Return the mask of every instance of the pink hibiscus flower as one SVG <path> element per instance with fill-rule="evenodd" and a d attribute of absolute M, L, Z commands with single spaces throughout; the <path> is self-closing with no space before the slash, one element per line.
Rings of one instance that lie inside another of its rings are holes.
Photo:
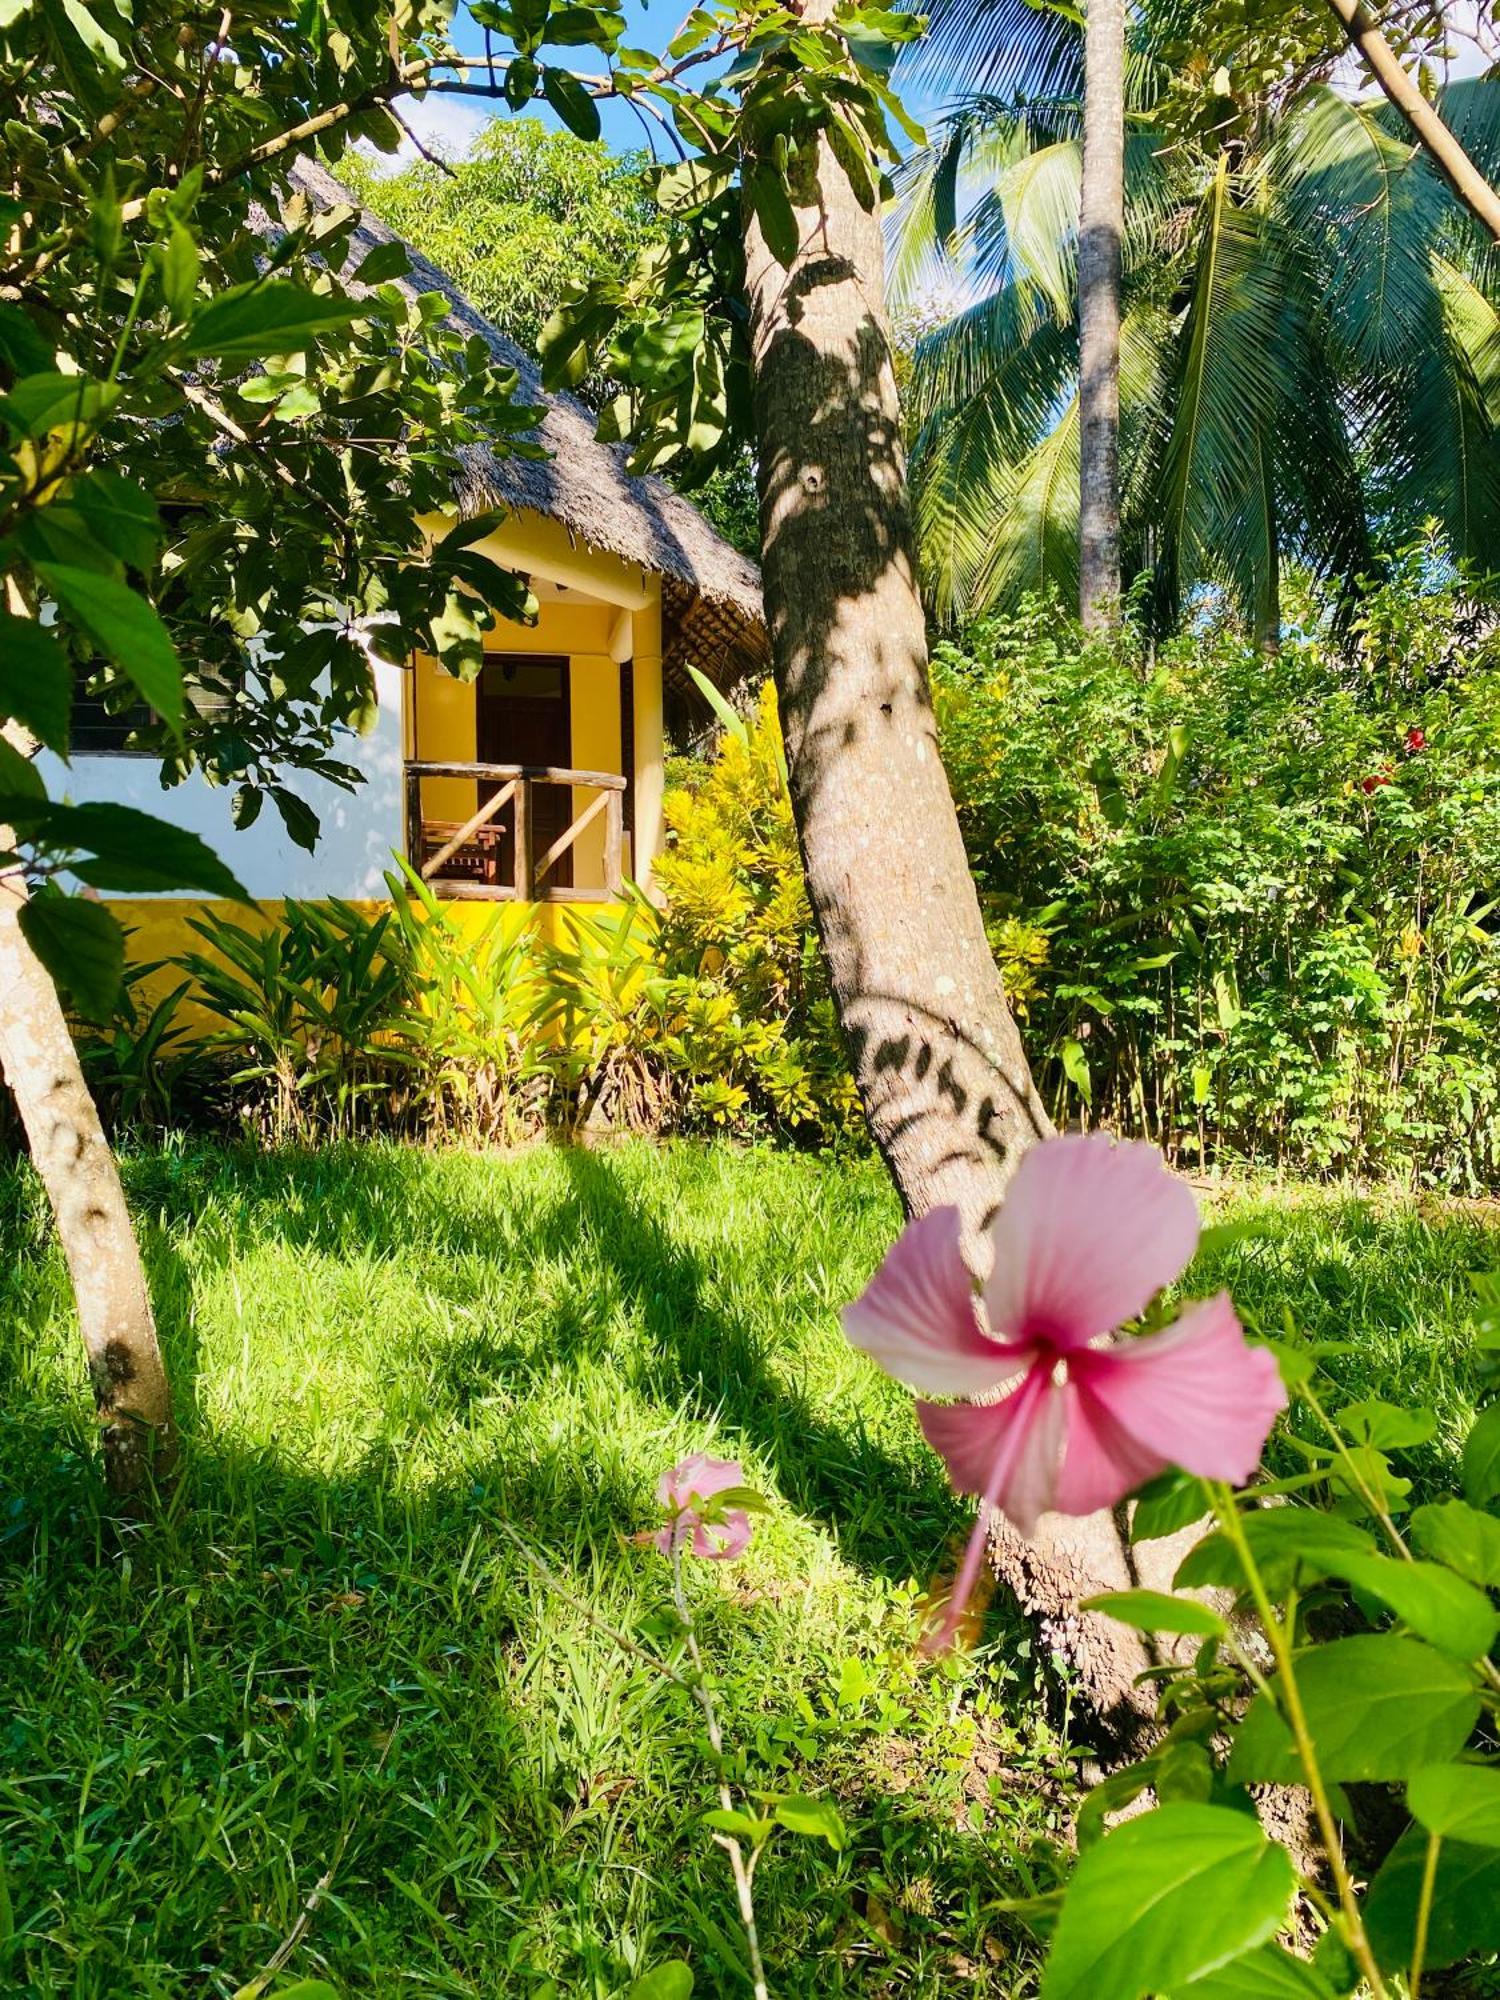
<path fill-rule="evenodd" d="M 1110 1506 L 1170 1466 L 1239 1485 L 1256 1469 L 1272 1422 L 1287 1400 L 1273 1355 L 1248 1345 L 1227 1293 L 1188 1305 L 1167 1329 L 1139 1338 L 1113 1338 L 1192 1260 L 1201 1228 L 1193 1195 L 1149 1145 L 1070 1134 L 1038 1145 L 1024 1156 L 991 1228 L 993 1267 L 980 1303 L 960 1251 L 959 1211 L 939 1208 L 907 1226 L 863 1295 L 842 1314 L 846 1335 L 889 1373 L 916 1389 L 967 1399 L 950 1405 L 918 1401 L 919 1422 L 958 1491 L 979 1494 L 982 1502 L 941 1636 L 955 1630 L 983 1557 L 990 1510 L 999 1509 L 1028 1537 L 1048 1510 L 1082 1516 Z"/>
<path fill-rule="evenodd" d="M 748 1514 L 743 1508 L 706 1506 L 719 1494 L 745 1485 L 740 1462 L 720 1460 L 702 1452 L 689 1456 L 660 1477 L 656 1498 L 670 1518 L 653 1538 L 659 1551 L 669 1555 L 686 1541 L 697 1555 L 715 1560 L 730 1560 L 740 1555 L 749 1543 L 752 1528 Z"/>

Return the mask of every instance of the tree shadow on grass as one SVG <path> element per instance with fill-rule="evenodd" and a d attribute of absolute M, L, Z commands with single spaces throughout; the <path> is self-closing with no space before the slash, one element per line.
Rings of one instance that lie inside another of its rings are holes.
<path fill-rule="evenodd" d="M 620 1307 L 641 1329 L 644 1349 L 621 1365 L 634 1390 L 669 1416 L 688 1408 L 742 1437 L 791 1506 L 828 1528 L 844 1561 L 896 1581 L 929 1578 L 970 1519 L 913 1433 L 910 1454 L 893 1453 L 871 1430 L 861 1407 L 828 1415 L 797 1379 L 796 1364 L 767 1351 L 765 1328 L 735 1304 L 735 1282 L 759 1276 L 758 1256 L 736 1240 L 721 1267 L 711 1249 L 676 1237 L 653 1201 L 638 1196 L 610 1155 L 571 1146 L 548 1149 L 556 1174 L 542 1201 L 519 1213 L 505 1206 L 503 1178 L 494 1204 L 434 1201 L 427 1156 L 395 1148 L 361 1147 L 333 1152 L 145 1157 L 133 1164 L 131 1192 L 137 1207 L 160 1218 L 163 1256 L 172 1224 L 191 1220 L 200 1231 L 222 1230 L 226 1249 L 276 1238 L 301 1250 L 384 1258 L 415 1244 L 452 1261 L 442 1282 L 455 1310 L 467 1311 L 476 1275 L 499 1259 L 556 1279 L 577 1261 L 580 1242 L 589 1245 L 582 1269 L 605 1275 L 601 1297 L 559 1299 L 540 1330 L 479 1323 L 420 1356 L 408 1353 L 410 1331 L 393 1325 L 385 1448 L 401 1451 L 413 1413 L 401 1381 L 408 1361 L 419 1371 L 423 1421 L 462 1428 L 492 1395 L 538 1391 L 541 1376 L 601 1357 L 610 1337 L 610 1312 Z M 162 1319 L 178 1377 L 188 1376 L 191 1299 L 173 1285 Z M 629 1532 L 638 1521 L 601 1515 L 596 1492 L 590 1513 L 603 1529 Z M 785 1279 L 772 1241 L 763 1252 L 767 1287 Z"/>

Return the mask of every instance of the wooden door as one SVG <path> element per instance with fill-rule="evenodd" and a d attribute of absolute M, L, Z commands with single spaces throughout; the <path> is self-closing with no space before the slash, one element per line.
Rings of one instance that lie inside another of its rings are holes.
<path fill-rule="evenodd" d="M 570 768 L 572 764 L 569 674 L 567 657 L 524 654 L 487 654 L 477 686 L 477 753 L 479 761 Z M 566 785 L 537 784 L 532 787 L 533 851 L 538 860 L 572 822 L 572 790 Z M 504 830 L 497 859 L 498 879 L 506 884 L 514 879 L 514 817 L 508 806 L 503 812 Z M 566 887 L 573 883 L 571 848 L 549 869 L 543 888 Z M 480 785 L 480 802 L 497 788 Z"/>

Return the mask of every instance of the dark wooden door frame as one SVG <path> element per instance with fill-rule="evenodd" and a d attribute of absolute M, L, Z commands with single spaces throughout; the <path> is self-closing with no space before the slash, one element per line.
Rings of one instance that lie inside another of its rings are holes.
<path fill-rule="evenodd" d="M 561 741 L 549 744 L 498 742 L 487 732 L 486 721 L 499 722 L 493 709 L 487 719 L 483 669 L 475 682 L 477 760 L 483 762 L 549 764 L 572 769 L 571 661 L 569 655 L 494 650 L 484 653 L 484 666 L 543 667 L 559 671 L 560 695 L 557 706 L 562 721 Z M 540 856 L 573 821 L 573 795 L 568 787 L 545 785 L 532 788 L 532 838 L 535 851 Z M 496 858 L 500 881 L 509 880 L 514 866 L 513 836 L 509 829 L 508 808 L 506 831 Z M 547 878 L 554 888 L 568 888 L 573 882 L 573 852 L 570 848 L 554 865 Z M 516 701 L 535 700 L 538 710 L 554 708 L 551 697 L 516 697 Z M 479 802 L 496 788 L 479 786 Z"/>

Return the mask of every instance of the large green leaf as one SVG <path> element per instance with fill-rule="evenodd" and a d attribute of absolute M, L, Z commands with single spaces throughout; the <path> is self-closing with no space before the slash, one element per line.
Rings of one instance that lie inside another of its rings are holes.
<path fill-rule="evenodd" d="M 1440 1845 L 1423 1963 L 1430 1970 L 1442 1969 L 1467 1956 L 1500 1950 L 1500 1849 L 1445 1840 Z M 1412 1958 L 1428 1841 L 1426 1830 L 1412 1826 L 1401 1836 L 1372 1881 L 1364 1906 L 1365 1927 L 1379 1965 L 1386 1970 L 1404 1969 Z"/>
<path fill-rule="evenodd" d="M 1172 2000 L 1335 2000 L 1334 1991 L 1311 1965 L 1272 1942 L 1173 1992 Z"/>
<path fill-rule="evenodd" d="M 1494 1403 L 1484 1410 L 1471 1429 L 1463 1448 L 1462 1469 L 1465 1492 L 1470 1502 L 1479 1507 L 1485 1506 L 1500 1496 L 1500 1403 Z"/>
<path fill-rule="evenodd" d="M 1285 1921 L 1295 1885 L 1295 1872 L 1285 1851 L 1269 1841 L 1255 1817 L 1218 1806 L 1175 1803 L 1121 1825 L 1082 1856 L 1069 1885 L 1042 1978 L 1041 2000 L 1132 2000 L 1184 1986 L 1272 1938 Z"/>
<path fill-rule="evenodd" d="M 1288 1506 L 1252 1508 L 1244 1513 L 1241 1526 L 1258 1569 L 1272 1591 L 1278 1593 L 1295 1578 L 1308 1584 L 1334 1574 L 1336 1565 L 1348 1558 L 1374 1554 L 1374 1539 L 1358 1525 L 1316 1509 Z M 1222 1587 L 1244 1589 L 1247 1583 L 1235 1546 L 1217 1529 L 1188 1552 L 1173 1578 L 1178 1588 Z"/>
<path fill-rule="evenodd" d="M 1500 1768 L 1470 1764 L 1447 1764 L 1427 1767 L 1414 1773 L 1407 1785 L 1407 1803 L 1415 1818 L 1432 1833 L 1472 1845 L 1500 1848 Z"/>
<path fill-rule="evenodd" d="M 37 562 L 37 574 L 66 617 L 102 653 L 126 674 L 145 700 L 170 725 L 180 730 L 184 712 L 181 667 L 170 634 L 152 605 L 129 586 L 104 573 L 51 562 Z"/>
<path fill-rule="evenodd" d="M 117 920 L 102 904 L 49 891 L 37 894 L 21 908 L 17 919 L 28 944 L 60 989 L 70 997 L 77 1012 L 100 1025 L 109 1021 L 119 1000 L 124 970 L 124 938 Z"/>
<path fill-rule="evenodd" d="M 1500 1629 L 1500 1619 L 1484 1593 L 1440 1565 L 1375 1554 L 1339 1557 L 1329 1564 L 1330 1572 L 1378 1600 L 1423 1640 L 1461 1660 L 1476 1660 L 1488 1654 Z"/>
<path fill-rule="evenodd" d="M 348 301 L 310 291 L 288 280 L 273 279 L 248 283 L 217 294 L 196 313 L 182 337 L 180 351 L 188 358 L 217 358 L 231 363 L 302 351 L 323 335 L 343 328 L 360 315 L 361 307 Z"/>
<path fill-rule="evenodd" d="M 1410 1517 L 1410 1535 L 1422 1552 L 1483 1588 L 1500 1588 L 1500 1519 L 1454 1499 L 1418 1507 Z"/>
<path fill-rule="evenodd" d="M 63 755 L 67 753 L 72 693 L 72 672 L 66 656 L 48 630 L 35 621 L 0 612 L 0 714 L 15 719 L 47 747 Z"/>
<path fill-rule="evenodd" d="M 1389 1634 L 1363 1634 L 1308 1648 L 1295 1658 L 1297 1685 L 1323 1779 L 1334 1783 L 1400 1780 L 1427 1764 L 1449 1760 L 1464 1746 L 1481 1710 L 1472 1676 L 1460 1665 L 1417 1640 Z M 1305 1781 L 1291 1732 L 1274 1702 L 1263 1692 L 1254 1698 L 1236 1735 L 1227 1770 L 1231 1783 L 1297 1783 Z"/>
<path fill-rule="evenodd" d="M 75 861 L 72 872 L 94 887 L 117 890 L 193 889 L 209 895 L 243 901 L 249 900 L 238 880 L 201 837 L 135 808 L 101 802 L 53 806 L 34 832 L 50 844 L 79 851 L 86 858 Z"/>

